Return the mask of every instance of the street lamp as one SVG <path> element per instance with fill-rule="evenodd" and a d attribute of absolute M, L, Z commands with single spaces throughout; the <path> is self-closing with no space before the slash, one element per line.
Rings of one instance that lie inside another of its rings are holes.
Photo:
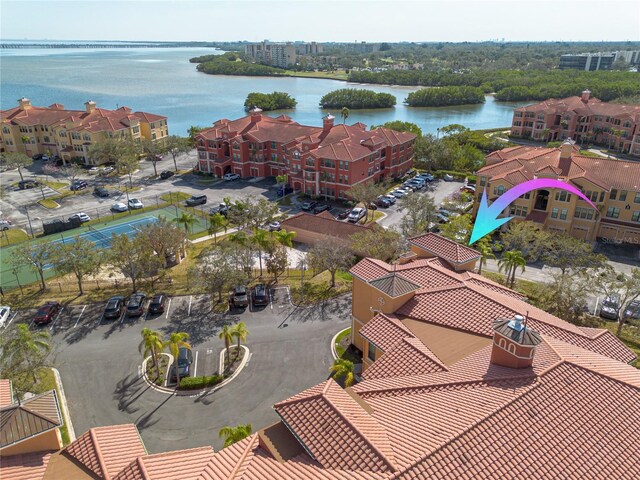
<path fill-rule="evenodd" d="M 25 207 L 25 210 L 28 221 L 31 234 L 31 237 L 34 238 L 33 230 L 31 221 L 29 213 L 28 207 Z"/>

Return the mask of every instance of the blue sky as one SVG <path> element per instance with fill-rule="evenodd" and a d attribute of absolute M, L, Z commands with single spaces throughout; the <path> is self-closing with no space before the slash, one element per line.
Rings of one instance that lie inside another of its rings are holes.
<path fill-rule="evenodd" d="M 407 1 L 347 0 L 243 1 L 199 0 L 195 1 L 53 0 L 0 0 L 0 30 L 3 39 L 97 40 L 218 41 L 230 40 L 383 41 L 477 41 L 495 39 L 522 41 L 586 40 L 591 41 L 640 40 L 640 3 L 636 0 L 566 0 L 544 1 L 518 0 L 421 0 Z"/>

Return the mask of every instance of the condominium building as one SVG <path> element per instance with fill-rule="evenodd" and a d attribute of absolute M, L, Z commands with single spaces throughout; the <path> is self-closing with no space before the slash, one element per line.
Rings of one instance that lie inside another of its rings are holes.
<path fill-rule="evenodd" d="M 168 137 L 167 117 L 145 112 L 134 112 L 129 108 L 124 106 L 115 110 L 99 109 L 94 101 L 85 102 L 85 110 L 66 110 L 62 104 L 53 104 L 48 107 L 32 106 L 29 99 L 23 98 L 18 101 L 18 107 L 0 111 L 1 128 L 0 133 L 0 150 L 10 152 L 21 152 L 31 156 L 38 154 L 57 155 L 64 160 L 79 159 L 87 165 L 98 165 L 98 160 L 89 157 L 90 146 L 107 138 L 129 137 L 139 142 L 143 139 L 158 141 Z"/>
<path fill-rule="evenodd" d="M 286 115 L 273 118 L 262 114 L 261 109 L 253 109 L 249 115 L 233 121 L 224 119 L 216 121 L 212 127 L 202 131 L 196 137 L 200 171 L 209 173 L 219 177 L 227 173 L 236 173 L 243 177 L 261 177 L 286 175 L 290 186 L 295 190 L 315 197 L 320 196 L 338 199 L 347 199 L 349 189 L 354 185 L 365 182 L 400 177 L 413 166 L 413 146 L 415 135 L 383 128 L 366 131 L 366 125 L 359 123 L 351 125 L 335 124 L 333 115 L 324 116 L 322 128 L 299 124 Z"/>
<path fill-rule="evenodd" d="M 575 69 L 588 71 L 605 70 L 610 70 L 615 61 L 621 60 L 630 65 L 636 65 L 640 64 L 640 49 L 633 51 L 602 52 L 594 53 L 570 54 L 561 55 L 559 69 Z"/>
<path fill-rule="evenodd" d="M 562 99 L 550 99 L 539 103 L 515 108 L 511 128 L 511 136 L 546 141 L 556 141 L 572 138 L 580 143 L 595 142 L 624 153 L 640 157 L 640 105 L 630 105 L 607 103 L 591 97 L 589 90 L 585 90 L 580 97 L 574 96 Z"/>
<path fill-rule="evenodd" d="M 567 140 L 558 148 L 549 148 L 521 146 L 496 151 L 486 157 L 486 166 L 477 172 L 478 180 L 474 209 L 476 214 L 484 190 L 490 202 L 509 189 L 526 181 L 541 178 L 549 178 L 563 181 L 581 190 L 596 206 L 596 210 L 584 200 L 563 190 L 547 189 L 531 191 L 516 200 L 504 214 L 515 217 L 512 221 L 527 220 L 535 222 L 550 230 L 571 235 L 587 241 L 594 241 L 599 238 L 609 241 L 640 245 L 640 162 L 582 156 L 571 140 Z"/>
<path fill-rule="evenodd" d="M 245 45 L 245 53 L 258 62 L 281 68 L 286 68 L 296 63 L 297 59 L 297 48 L 292 42 L 282 43 L 272 43 L 265 40 L 263 42 Z"/>
<path fill-rule="evenodd" d="M 311 42 L 307 43 L 295 43 L 296 49 L 296 53 L 301 56 L 312 55 L 318 55 L 324 53 L 324 45 L 316 42 Z"/>

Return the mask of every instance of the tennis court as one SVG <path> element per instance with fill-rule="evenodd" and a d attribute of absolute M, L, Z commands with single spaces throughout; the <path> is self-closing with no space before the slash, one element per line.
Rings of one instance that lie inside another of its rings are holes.
<path fill-rule="evenodd" d="M 125 234 L 131 238 L 137 234 L 145 225 L 158 222 L 160 218 L 164 218 L 171 223 L 185 213 L 192 213 L 174 205 L 138 214 L 112 215 L 112 220 L 59 233 L 41 237 L 31 241 L 33 243 L 49 242 L 54 244 L 61 243 L 73 243 L 78 236 L 94 243 L 97 248 L 108 249 L 111 244 L 113 234 Z M 12 256 L 12 252 L 18 245 L 0 248 L 0 285 L 4 288 L 10 289 L 19 285 L 26 285 L 38 281 L 39 277 L 34 270 L 26 266 L 15 269 L 11 266 L 9 261 Z M 195 222 L 189 227 L 190 233 L 199 233 L 208 229 L 208 219 L 202 216 L 194 215 Z M 51 266 L 45 270 L 45 278 L 52 278 L 56 273 Z M 177 226 L 184 228 L 181 224 Z"/>

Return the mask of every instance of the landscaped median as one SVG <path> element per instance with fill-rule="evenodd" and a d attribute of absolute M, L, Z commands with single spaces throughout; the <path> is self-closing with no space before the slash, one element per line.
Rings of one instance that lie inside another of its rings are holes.
<path fill-rule="evenodd" d="M 56 202 L 55 201 L 48 198 L 44 199 L 42 199 L 37 202 L 40 205 L 45 208 L 50 209 L 56 209 L 60 207 L 60 205 Z"/>

